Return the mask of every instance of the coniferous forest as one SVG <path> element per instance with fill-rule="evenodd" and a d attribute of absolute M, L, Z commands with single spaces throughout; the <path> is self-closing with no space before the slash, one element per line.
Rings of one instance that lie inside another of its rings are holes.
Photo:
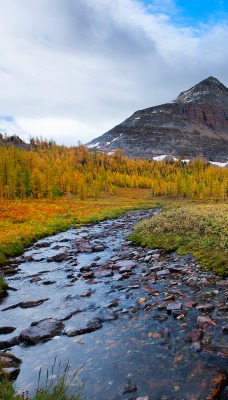
<path fill-rule="evenodd" d="M 126 158 L 119 150 L 110 155 L 93 151 L 81 145 L 69 148 L 44 141 L 38 141 L 29 151 L 13 147 L 2 146 L 0 154 L 0 198 L 4 199 L 45 198 L 53 199 L 64 194 L 76 195 L 82 200 L 91 196 L 97 199 L 102 191 L 107 191 L 115 194 L 115 188 L 143 188 L 150 189 L 152 196 L 182 197 L 192 199 L 202 199 L 225 200 L 228 195 L 228 169 L 216 167 L 201 158 L 188 162 L 168 160 L 160 161 L 134 160 Z"/>

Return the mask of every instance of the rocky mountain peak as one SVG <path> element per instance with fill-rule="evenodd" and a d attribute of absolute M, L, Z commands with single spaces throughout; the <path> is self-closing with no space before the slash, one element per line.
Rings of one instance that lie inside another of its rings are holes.
<path fill-rule="evenodd" d="M 172 102 L 149 108 L 137 111 L 123 122 L 101 136 L 95 139 L 88 144 L 89 148 L 103 151 L 112 152 L 116 149 L 121 149 L 125 155 L 133 158 L 152 159 L 155 157 L 163 155 L 170 155 L 176 157 L 187 158 L 204 157 L 211 161 L 215 161 L 228 162 L 228 88 L 215 78 L 211 76 L 189 89 L 180 93 L 180 95 Z"/>
<path fill-rule="evenodd" d="M 225 104 L 228 108 L 228 88 L 224 86 L 221 82 L 213 77 L 211 76 L 206 79 L 202 81 L 186 91 L 180 93 L 180 95 L 173 102 L 188 103 L 190 102 L 195 103 L 208 103 L 224 107 Z"/>

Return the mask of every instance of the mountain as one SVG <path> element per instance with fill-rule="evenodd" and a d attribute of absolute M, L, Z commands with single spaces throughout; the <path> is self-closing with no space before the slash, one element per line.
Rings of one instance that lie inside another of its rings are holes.
<path fill-rule="evenodd" d="M 137 111 L 130 117 L 101 136 L 91 141 L 87 146 L 92 149 L 96 149 L 103 151 L 111 152 L 118 148 L 123 150 L 124 154 L 132 158 L 152 159 L 153 157 L 165 154 L 183 158 L 204 157 L 212 161 L 228 162 L 228 88 L 226 87 L 214 77 L 210 77 L 197 84 L 193 87 L 183 92 L 173 101 L 160 105 Z"/>

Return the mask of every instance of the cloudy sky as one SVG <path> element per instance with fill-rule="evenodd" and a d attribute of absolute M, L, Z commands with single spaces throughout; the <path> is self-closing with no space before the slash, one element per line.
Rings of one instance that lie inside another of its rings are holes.
<path fill-rule="evenodd" d="M 24 139 L 34 136 L 53 138 L 58 144 L 77 145 L 78 141 L 85 143 L 102 134 L 131 115 L 136 110 L 164 103 L 173 99 L 181 92 L 212 75 L 228 87 L 228 0 L 0 0 L 0 132 L 19 135 Z"/>

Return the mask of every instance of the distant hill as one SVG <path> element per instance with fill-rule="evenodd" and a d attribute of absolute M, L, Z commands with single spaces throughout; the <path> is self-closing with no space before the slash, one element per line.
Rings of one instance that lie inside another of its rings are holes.
<path fill-rule="evenodd" d="M 5 135 L 4 137 L 0 132 L 0 146 L 14 146 L 18 148 L 24 149 L 25 150 L 29 150 L 31 147 L 31 145 L 26 143 L 21 139 L 17 136 L 16 135 L 10 136 Z"/>
<path fill-rule="evenodd" d="M 137 111 L 130 117 L 101 136 L 93 140 L 87 144 L 88 147 L 96 150 L 111 152 L 118 148 L 123 150 L 124 154 L 132 158 L 151 159 L 156 156 L 165 155 L 170 155 L 184 159 L 187 158 L 203 157 L 212 161 L 228 162 L 228 88 L 226 87 L 214 77 L 210 77 L 197 84 L 193 87 L 183 92 L 174 100 L 165 104 Z"/>

